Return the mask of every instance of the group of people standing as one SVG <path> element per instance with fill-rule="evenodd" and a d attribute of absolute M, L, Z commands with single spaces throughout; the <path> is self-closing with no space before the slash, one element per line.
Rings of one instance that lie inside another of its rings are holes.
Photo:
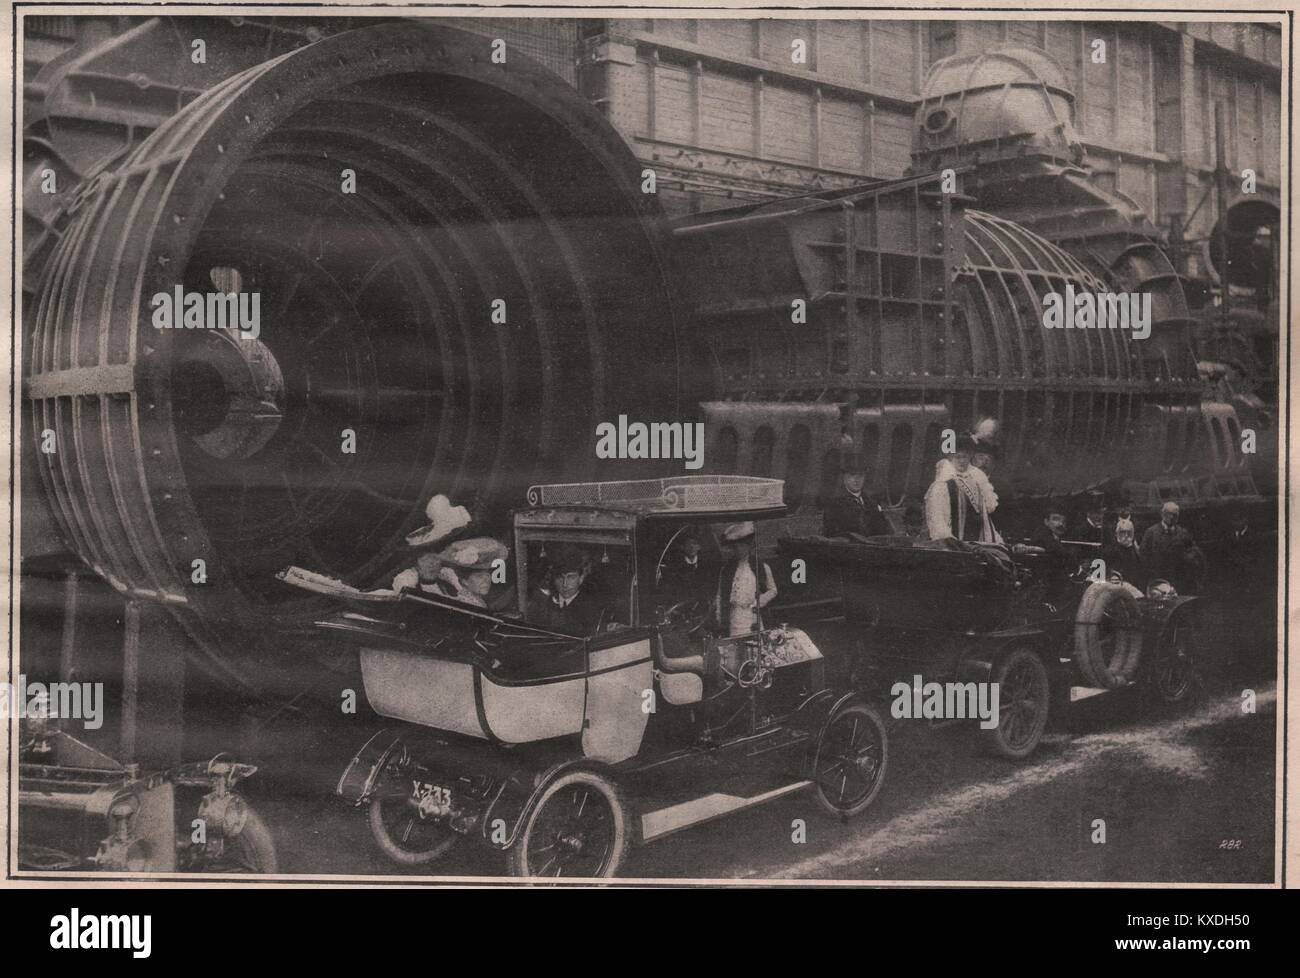
<path fill-rule="evenodd" d="M 1030 538 L 1029 543 L 1045 552 L 1048 571 L 1063 575 L 1096 558 L 1102 559 L 1107 579 L 1122 581 L 1144 591 L 1151 585 L 1168 586 L 1181 593 L 1195 592 L 1199 587 L 1205 574 L 1205 557 L 1187 529 L 1179 524 L 1180 507 L 1172 500 L 1163 504 L 1160 521 L 1147 528 L 1139 544 L 1130 509 L 1121 508 L 1113 521 L 1106 519 L 1104 504 L 1095 496 L 1089 503 L 1085 521 L 1067 535 L 1066 516 L 1059 508 L 1051 507 L 1044 516 L 1043 523 Z"/>

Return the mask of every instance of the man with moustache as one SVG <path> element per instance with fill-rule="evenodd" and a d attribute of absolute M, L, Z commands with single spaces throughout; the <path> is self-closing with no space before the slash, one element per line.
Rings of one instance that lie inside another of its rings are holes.
<path fill-rule="evenodd" d="M 882 508 L 877 501 L 864 491 L 866 472 L 865 459 L 855 454 L 846 454 L 841 460 L 841 482 L 834 497 L 826 506 L 823 516 L 823 537 L 868 537 L 888 534 L 890 530 Z"/>

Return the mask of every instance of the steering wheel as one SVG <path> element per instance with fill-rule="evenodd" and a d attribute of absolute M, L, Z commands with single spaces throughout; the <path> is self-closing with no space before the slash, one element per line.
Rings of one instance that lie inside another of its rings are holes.
<path fill-rule="evenodd" d="M 708 600 L 696 598 L 680 601 L 672 605 L 664 611 L 662 620 L 663 624 L 682 628 L 687 635 L 693 635 L 700 631 L 707 618 L 708 612 Z"/>

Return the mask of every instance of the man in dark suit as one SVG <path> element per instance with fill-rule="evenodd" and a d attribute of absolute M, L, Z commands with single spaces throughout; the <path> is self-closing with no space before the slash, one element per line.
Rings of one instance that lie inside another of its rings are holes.
<path fill-rule="evenodd" d="M 673 596 L 676 601 L 707 596 L 712 586 L 712 574 L 702 555 L 702 545 L 698 531 L 692 528 L 684 531 L 678 539 L 677 544 L 665 559 L 660 582 L 662 591 Z"/>
<path fill-rule="evenodd" d="M 1247 512 L 1240 504 L 1233 504 L 1228 511 L 1229 531 L 1223 545 L 1224 572 L 1224 586 L 1248 590 L 1256 583 L 1255 579 L 1272 571 L 1275 558 L 1263 537 L 1250 525 Z"/>
<path fill-rule="evenodd" d="M 856 455 L 846 454 L 842 460 L 841 469 L 841 483 L 835 495 L 825 508 L 823 518 L 823 535 L 827 537 L 842 537 L 854 535 L 866 537 L 890 534 L 890 529 L 882 508 L 864 489 L 866 474 L 865 460 Z"/>
<path fill-rule="evenodd" d="M 1052 508 L 1047 513 L 1042 523 L 1031 536 L 1029 541 L 1030 545 L 1041 549 L 1045 552 L 1038 559 L 1038 566 L 1042 568 L 1042 577 L 1051 590 L 1062 585 L 1076 566 L 1076 559 L 1062 542 L 1065 526 L 1065 517 L 1059 508 Z"/>
<path fill-rule="evenodd" d="M 1095 544 L 1102 548 L 1108 548 L 1115 542 L 1114 528 L 1105 524 L 1105 514 L 1103 497 L 1099 494 L 1092 494 L 1089 498 L 1084 522 L 1074 530 L 1071 539 L 1078 542 Z"/>
<path fill-rule="evenodd" d="M 1246 509 L 1240 503 L 1233 503 L 1228 510 L 1228 531 L 1222 542 L 1217 592 L 1225 619 L 1234 632 L 1233 657 L 1239 663 L 1273 666 L 1276 662 L 1277 646 L 1277 540 L 1252 525 Z"/>
<path fill-rule="evenodd" d="M 588 636 L 601 624 L 608 621 L 605 598 L 594 588 L 586 585 L 592 562 L 579 548 L 571 546 L 560 546 L 552 557 L 546 585 L 535 590 L 528 600 L 526 620 L 541 627 L 576 635 Z"/>
<path fill-rule="evenodd" d="M 1145 530 L 1140 549 L 1150 578 L 1159 578 L 1170 581 L 1181 594 L 1193 593 L 1200 580 L 1204 559 L 1187 529 L 1179 525 L 1180 508 L 1176 502 L 1168 501 L 1162 506 L 1161 521 Z"/>

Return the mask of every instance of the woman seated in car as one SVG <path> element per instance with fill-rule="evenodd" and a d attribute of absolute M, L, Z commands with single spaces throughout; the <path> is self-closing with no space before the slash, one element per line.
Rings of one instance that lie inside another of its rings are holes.
<path fill-rule="evenodd" d="M 429 593 L 437 594 L 479 607 L 487 607 L 487 597 L 492 587 L 492 571 L 509 556 L 506 547 L 497 540 L 487 537 L 477 537 L 456 541 L 439 552 L 421 554 L 415 565 L 397 573 L 391 587 L 396 591 L 416 589 Z"/>

